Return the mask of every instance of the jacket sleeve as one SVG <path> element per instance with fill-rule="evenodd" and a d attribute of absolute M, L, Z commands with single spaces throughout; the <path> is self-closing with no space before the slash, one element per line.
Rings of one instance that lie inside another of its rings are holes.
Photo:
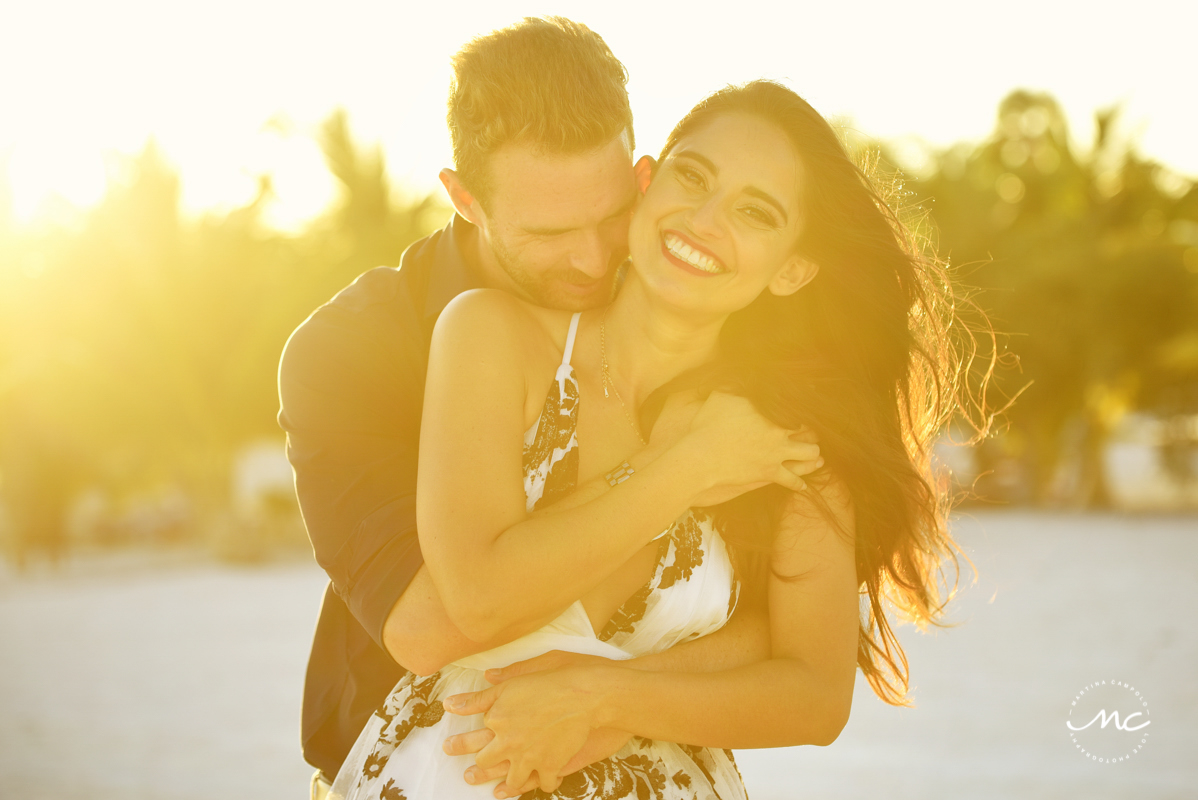
<path fill-rule="evenodd" d="M 284 350 L 279 367 L 280 424 L 287 434 L 287 454 L 294 471 L 297 497 L 317 562 L 329 575 L 334 589 L 369 635 L 382 647 L 382 629 L 389 612 L 423 563 L 416 533 L 416 491 L 417 453 L 427 351 L 423 330 L 394 270 L 369 271 L 330 303 L 320 308 L 293 333 Z"/>

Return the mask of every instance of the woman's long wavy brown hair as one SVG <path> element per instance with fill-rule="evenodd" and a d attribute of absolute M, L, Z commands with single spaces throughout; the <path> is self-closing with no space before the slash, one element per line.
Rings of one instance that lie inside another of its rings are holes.
<path fill-rule="evenodd" d="M 854 162 L 830 125 L 808 103 L 786 87 L 768 80 L 724 88 L 702 101 L 674 129 L 660 154 L 663 162 L 681 138 L 725 113 L 744 112 L 769 120 L 788 135 L 802 164 L 801 208 L 804 215 L 798 251 L 820 268 L 815 280 L 790 297 L 766 293 L 727 320 L 721 334 L 720 384 L 750 398 L 764 415 L 790 430 L 805 425 L 817 433 L 827 472 L 846 486 L 854 503 L 856 575 L 863 598 L 857 662 L 876 693 L 889 704 L 908 705 L 908 661 L 886 616 L 887 607 L 918 626 L 939 625 L 959 579 L 958 548 L 947 530 L 948 480 L 934 471 L 931 447 L 954 415 L 984 422 L 984 385 L 993 364 L 982 366 L 980 381 L 968 380 L 978 341 L 958 315 L 959 302 L 947 269 L 887 202 L 866 170 Z M 746 495 L 716 511 L 742 565 L 754 563 L 759 588 L 767 574 L 761 554 L 783 512 L 789 493 L 772 488 Z M 944 568 L 954 567 L 951 588 Z M 813 493 L 830 519 L 829 507 Z"/>

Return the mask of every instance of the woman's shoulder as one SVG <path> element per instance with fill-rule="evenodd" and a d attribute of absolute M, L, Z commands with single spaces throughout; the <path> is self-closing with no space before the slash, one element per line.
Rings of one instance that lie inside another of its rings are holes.
<path fill-rule="evenodd" d="M 825 533 L 834 533 L 851 545 L 856 536 L 856 516 L 852 494 L 845 480 L 829 468 L 824 468 L 816 473 L 806 476 L 807 490 L 789 493 L 776 527 L 774 543 L 775 553 L 791 551 L 801 542 L 821 539 Z"/>
<path fill-rule="evenodd" d="M 533 356 L 543 350 L 551 352 L 560 350 L 570 318 L 570 312 L 540 307 L 499 289 L 480 288 L 466 291 L 451 300 L 439 317 L 434 330 L 434 340 L 439 340 L 442 345 L 463 346 L 493 354 L 506 352 L 521 357 Z"/>

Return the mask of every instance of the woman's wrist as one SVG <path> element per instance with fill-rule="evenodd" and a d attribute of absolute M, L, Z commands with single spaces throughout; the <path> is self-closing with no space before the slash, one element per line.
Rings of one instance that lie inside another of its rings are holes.
<path fill-rule="evenodd" d="M 630 455 L 621 465 L 617 465 L 613 471 L 622 473 L 627 470 L 633 476 L 652 467 L 654 472 L 660 471 L 679 488 L 688 505 L 694 505 L 688 502 L 710 487 L 709 471 L 701 458 L 701 449 L 696 441 L 686 442 L 679 440 L 669 447 L 655 447 L 651 445 Z M 609 473 L 604 478 L 614 486 Z"/>
<path fill-rule="evenodd" d="M 636 471 L 643 470 L 663 455 L 666 449 L 651 443 L 628 456 L 627 461 Z"/>
<path fill-rule="evenodd" d="M 688 432 L 657 458 L 672 476 L 673 474 L 684 488 L 691 501 L 688 505 L 694 505 L 693 499 L 717 485 L 716 475 L 707 453 L 707 448 L 699 435 Z"/>

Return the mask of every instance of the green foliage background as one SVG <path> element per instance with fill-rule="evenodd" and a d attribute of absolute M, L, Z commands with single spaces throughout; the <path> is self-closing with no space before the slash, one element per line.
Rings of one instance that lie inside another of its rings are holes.
<path fill-rule="evenodd" d="M 190 221 L 180 216 L 178 180 L 151 144 L 130 165 L 129 180 L 113 185 L 81 229 L 18 229 L 0 202 L 0 477 L 11 543 L 60 542 L 63 511 L 84 487 L 98 487 L 118 500 L 169 486 L 181 489 L 196 509 L 196 529 L 227 507 L 232 458 L 247 442 L 278 437 L 275 368 L 287 336 L 309 313 L 369 267 L 397 264 L 404 247 L 444 223 L 450 211 L 434 196 L 399 201 L 389 184 L 381 152 L 355 146 L 343 113 L 324 123 L 321 143 L 329 168 L 342 185 L 341 201 L 299 235 L 284 235 L 264 227 L 259 217 L 272 192 L 265 177 L 257 201 L 226 215 Z M 1098 139 L 1083 157 L 1072 149 L 1062 112 L 1049 96 L 1015 92 L 1002 102 L 994 135 L 978 146 L 964 144 L 933 153 L 929 168 L 906 182 L 907 197 L 928 211 L 932 241 L 969 284 L 1019 366 L 999 371 L 997 397 L 1021 394 L 978 455 L 984 468 L 1016 463 L 1021 480 L 1003 485 L 979 483 L 980 492 L 1015 501 L 1048 502 L 1062 492 L 1053 484 L 1063 458 L 1081 463 L 1081 478 L 1066 490 L 1075 504 L 1102 505 L 1107 498 L 1098 456 L 1106 436 L 1123 413 L 1134 408 L 1172 416 L 1198 411 L 1198 187 L 1162 166 L 1143 159 L 1109 135 L 1114 112 L 1100 114 Z"/>
<path fill-rule="evenodd" d="M 1072 150 L 1063 112 L 1051 96 L 1018 91 L 1001 102 L 995 133 L 979 147 L 957 146 L 936 154 L 929 175 L 913 183 L 913 193 L 931 211 L 938 251 L 952 261 L 1001 336 L 1000 344 L 1016 357 L 1017 369 L 999 370 L 999 394 L 1010 397 L 1025 389 L 1006 414 L 1001 434 L 978 450 L 983 471 L 995 468 L 999 459 L 1016 459 L 1024 476 L 1021 486 L 1006 488 L 1009 499 L 1101 507 L 1110 501 L 1100 462 L 1101 450 L 1114 425 L 1129 410 L 1144 410 L 1169 418 L 1198 411 L 1198 186 L 1162 166 L 1144 159 L 1110 135 L 1116 111 L 1099 113 L 1096 142 L 1084 158 Z M 1074 460 L 1077 468 L 1071 480 L 1060 481 L 1063 458 Z"/>

